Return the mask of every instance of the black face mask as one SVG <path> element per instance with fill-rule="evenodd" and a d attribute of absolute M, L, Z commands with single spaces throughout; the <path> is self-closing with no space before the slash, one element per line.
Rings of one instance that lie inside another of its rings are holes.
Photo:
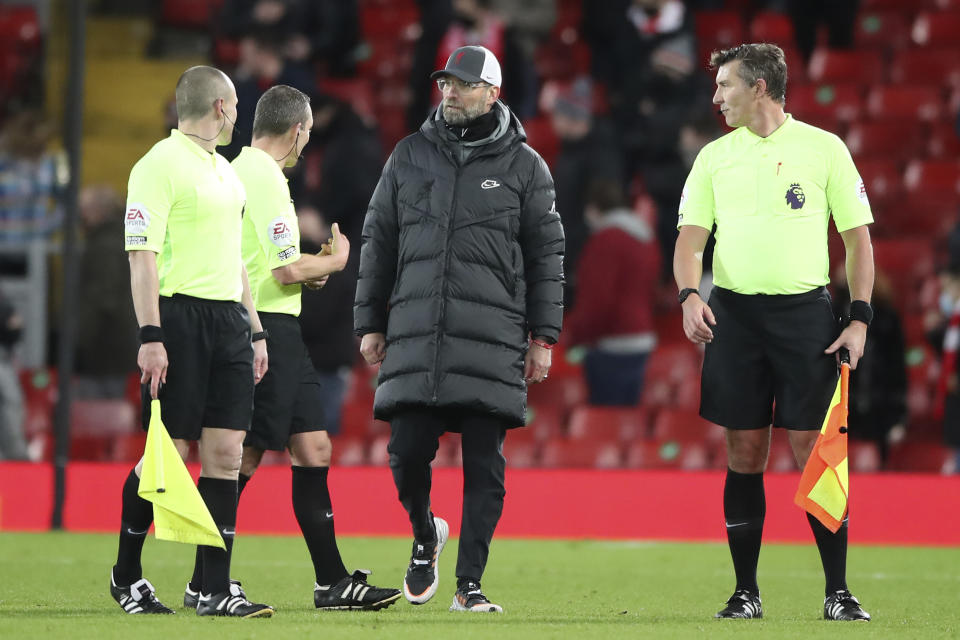
<path fill-rule="evenodd" d="M 473 28 L 476 24 L 476 20 L 473 16 L 469 16 L 461 14 L 454 14 L 454 21 L 458 23 L 464 27 L 469 29 Z"/>

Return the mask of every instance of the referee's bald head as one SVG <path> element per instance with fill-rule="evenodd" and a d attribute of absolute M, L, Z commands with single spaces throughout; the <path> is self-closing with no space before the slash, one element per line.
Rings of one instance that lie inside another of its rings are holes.
<path fill-rule="evenodd" d="M 180 121 L 196 120 L 207 115 L 213 110 L 216 100 L 221 99 L 228 102 L 235 93 L 234 85 L 227 75 L 218 69 L 208 66 L 194 66 L 183 72 L 176 85 L 176 104 L 177 114 Z"/>

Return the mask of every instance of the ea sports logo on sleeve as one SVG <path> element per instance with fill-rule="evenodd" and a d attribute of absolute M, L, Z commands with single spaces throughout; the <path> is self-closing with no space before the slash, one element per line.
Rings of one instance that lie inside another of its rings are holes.
<path fill-rule="evenodd" d="M 285 247 L 293 244 L 293 231 L 290 225 L 287 221 L 285 217 L 279 216 L 270 221 L 268 232 L 271 242 L 279 247 Z"/>
<path fill-rule="evenodd" d="M 143 234 L 149 226 L 150 218 L 148 211 L 142 204 L 130 204 L 127 208 L 124 221 L 126 234 Z"/>

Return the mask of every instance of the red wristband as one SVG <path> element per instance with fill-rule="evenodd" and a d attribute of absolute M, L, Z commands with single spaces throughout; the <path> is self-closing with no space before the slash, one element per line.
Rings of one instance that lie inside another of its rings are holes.
<path fill-rule="evenodd" d="M 532 339 L 531 342 L 545 349 L 550 350 L 555 346 L 545 342 L 538 339 Z"/>

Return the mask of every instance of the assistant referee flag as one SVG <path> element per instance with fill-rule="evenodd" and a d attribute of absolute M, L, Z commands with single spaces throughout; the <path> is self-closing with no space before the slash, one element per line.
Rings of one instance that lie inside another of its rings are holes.
<path fill-rule="evenodd" d="M 213 519 L 161 420 L 160 401 L 154 398 L 151 404 L 151 415 L 144 455 L 138 494 L 142 498 L 153 503 L 155 534 L 156 538 L 189 544 L 214 546 L 226 549 L 224 542 Z"/>
<path fill-rule="evenodd" d="M 826 527 L 835 533 L 839 529 L 848 512 L 848 491 L 849 487 L 847 435 L 848 429 L 848 387 L 850 366 L 848 360 L 841 363 L 841 375 L 819 435 L 803 471 L 794 502 L 815 517 Z"/>

